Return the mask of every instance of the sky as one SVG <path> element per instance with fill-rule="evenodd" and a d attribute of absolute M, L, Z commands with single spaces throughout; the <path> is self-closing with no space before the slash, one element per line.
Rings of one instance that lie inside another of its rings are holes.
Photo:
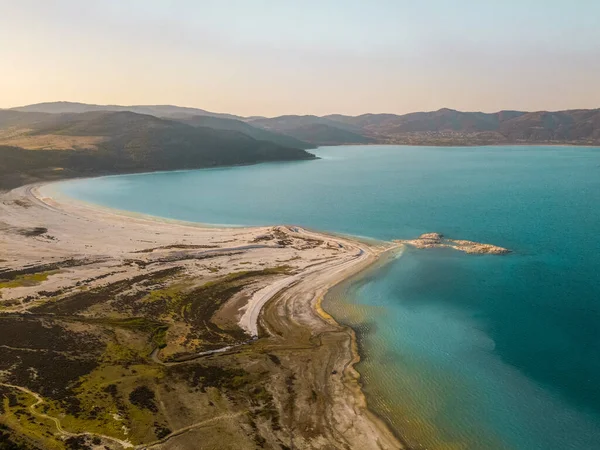
<path fill-rule="evenodd" d="M 553 110 L 600 107 L 600 0 L 196 0 L 0 0 L 0 108 L 57 100 L 102 104 L 173 104 L 241 115 L 326 114 L 401 113 L 435 110 L 444 107 L 468 111 L 529 110 Z"/>

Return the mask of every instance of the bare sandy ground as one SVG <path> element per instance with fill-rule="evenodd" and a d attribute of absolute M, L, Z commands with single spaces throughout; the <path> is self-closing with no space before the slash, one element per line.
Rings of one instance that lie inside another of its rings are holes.
<path fill-rule="evenodd" d="M 403 448 L 389 428 L 368 410 L 354 366 L 358 359 L 354 332 L 338 324 L 320 310 L 320 301 L 329 288 L 373 263 L 380 255 L 398 244 L 369 245 L 346 238 L 308 231 L 297 227 L 214 228 L 114 211 L 55 196 L 51 185 L 22 187 L 0 195 L 0 278 L 8 271 L 45 267 L 44 276 L 35 279 L 23 278 L 21 283 L 0 285 L 0 312 L 27 313 L 28 309 L 51 300 L 49 292 L 71 292 L 77 289 L 90 289 L 105 283 L 128 279 L 160 268 L 181 267 L 187 276 L 205 282 L 234 272 L 279 267 L 287 268 L 285 273 L 271 277 L 263 283 L 254 283 L 227 305 L 223 314 L 235 322 L 251 336 L 265 337 L 265 345 L 287 352 L 289 365 L 296 371 L 298 397 L 288 417 L 290 427 L 297 430 L 295 448 L 341 448 L 394 449 Z M 306 400 L 316 389 L 327 401 L 316 404 Z M 316 350 L 306 350 L 316 342 Z"/>

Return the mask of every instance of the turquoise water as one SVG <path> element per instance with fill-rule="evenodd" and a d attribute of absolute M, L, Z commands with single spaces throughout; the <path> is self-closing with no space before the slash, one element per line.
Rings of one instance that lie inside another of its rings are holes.
<path fill-rule="evenodd" d="M 409 238 L 431 230 L 453 237 L 497 244 L 514 250 L 510 256 L 476 256 L 441 250 L 424 251 L 408 250 L 390 264 L 332 292 L 325 305 L 339 320 L 353 325 L 359 332 L 364 359 L 359 366 L 371 404 L 411 441 L 429 448 L 476 449 L 499 448 L 526 450 L 600 449 L 600 149 L 560 147 L 431 148 L 427 147 L 353 146 L 320 148 L 316 152 L 321 160 L 194 171 L 131 175 L 71 181 L 60 184 L 59 189 L 69 196 L 103 205 L 160 216 L 207 223 L 250 225 L 287 223 L 381 239 Z"/>

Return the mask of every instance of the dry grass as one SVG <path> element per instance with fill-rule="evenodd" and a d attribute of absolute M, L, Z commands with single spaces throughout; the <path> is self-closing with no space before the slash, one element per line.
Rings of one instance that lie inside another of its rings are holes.
<path fill-rule="evenodd" d="M 106 137 L 98 136 L 74 136 L 50 134 L 42 135 L 29 135 L 30 129 L 25 129 L 12 128 L 0 131 L 0 145 L 14 146 L 23 148 L 29 150 L 66 150 L 89 149 L 97 149 L 97 144 L 106 140 Z"/>

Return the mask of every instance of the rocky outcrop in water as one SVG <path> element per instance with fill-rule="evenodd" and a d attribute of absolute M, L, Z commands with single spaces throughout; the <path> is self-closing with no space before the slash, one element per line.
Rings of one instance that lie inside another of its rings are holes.
<path fill-rule="evenodd" d="M 481 243 L 465 240 L 458 240 L 448 239 L 439 233 L 425 233 L 415 239 L 409 240 L 400 240 L 394 241 L 401 243 L 410 245 L 420 249 L 433 248 L 450 248 L 470 254 L 492 254 L 501 255 L 511 253 L 508 249 L 490 244 Z"/>

